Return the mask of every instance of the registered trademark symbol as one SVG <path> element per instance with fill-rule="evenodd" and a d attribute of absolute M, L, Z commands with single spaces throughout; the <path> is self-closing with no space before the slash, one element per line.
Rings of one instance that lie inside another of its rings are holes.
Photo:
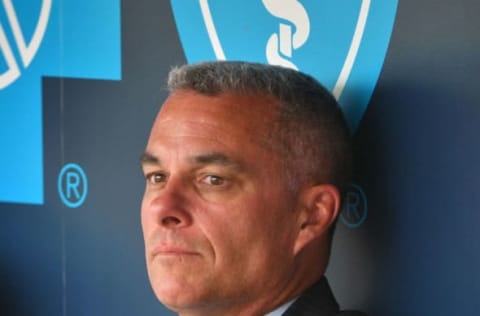
<path fill-rule="evenodd" d="M 361 226 L 365 221 L 367 217 L 367 213 L 368 209 L 367 204 L 367 199 L 365 194 L 362 188 L 358 185 L 354 184 L 350 184 L 347 192 L 346 197 L 343 208 L 340 215 L 340 219 L 344 225 L 350 228 L 356 228 Z"/>
<path fill-rule="evenodd" d="M 73 163 L 69 163 L 64 166 L 61 170 L 59 174 L 57 183 L 59 196 L 62 201 L 67 207 L 74 208 L 81 206 L 83 204 L 88 193 L 88 181 L 85 173 L 82 168 L 78 165 Z"/>

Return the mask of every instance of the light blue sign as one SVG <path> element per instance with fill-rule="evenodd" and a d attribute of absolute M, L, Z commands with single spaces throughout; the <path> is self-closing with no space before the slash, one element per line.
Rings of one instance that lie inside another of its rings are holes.
<path fill-rule="evenodd" d="M 343 108 L 352 130 L 356 129 L 370 100 L 382 67 L 389 42 L 395 18 L 398 0 L 282 0 L 244 1 L 201 0 L 195 1 L 172 0 L 171 2 L 181 41 L 189 63 L 210 60 L 245 60 L 275 64 L 297 69 L 312 75 L 325 85 L 336 97 Z"/>
<path fill-rule="evenodd" d="M 343 204 L 343 208 L 340 214 L 340 219 L 344 225 L 350 228 L 356 228 L 360 227 L 364 223 L 367 218 L 368 210 L 368 205 L 366 195 L 362 188 L 358 185 L 351 183 L 345 197 Z"/>
<path fill-rule="evenodd" d="M 77 208 L 83 204 L 88 194 L 88 179 L 82 167 L 77 164 L 69 163 L 64 166 L 61 170 L 58 177 L 57 182 L 57 187 L 60 198 L 64 204 L 68 207 L 73 208 Z"/>
<path fill-rule="evenodd" d="M 0 3 L 0 196 L 0 202 L 42 204 L 44 200 L 43 183 L 42 80 L 44 76 L 120 80 L 121 76 L 121 41 L 120 0 L 42 0 L 20 1 L 5 0 Z"/>

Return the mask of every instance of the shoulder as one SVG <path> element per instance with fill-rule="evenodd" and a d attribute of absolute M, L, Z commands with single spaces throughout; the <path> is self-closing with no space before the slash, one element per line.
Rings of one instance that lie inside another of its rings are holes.
<path fill-rule="evenodd" d="M 282 316 L 368 316 L 364 313 L 355 311 L 340 311 L 338 303 L 337 303 L 326 278 L 323 277 L 315 283 L 302 294 L 290 307 Z"/>
<path fill-rule="evenodd" d="M 367 316 L 367 314 L 362 312 L 356 311 L 342 311 L 337 314 L 337 316 Z"/>

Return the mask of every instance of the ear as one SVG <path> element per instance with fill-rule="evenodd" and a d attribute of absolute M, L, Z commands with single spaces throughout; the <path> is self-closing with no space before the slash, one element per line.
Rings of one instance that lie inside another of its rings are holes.
<path fill-rule="evenodd" d="M 303 192 L 300 197 L 300 201 L 301 205 L 297 223 L 298 227 L 298 233 L 294 248 L 294 253 L 297 254 L 310 243 L 320 238 L 328 238 L 328 233 L 329 229 L 336 219 L 338 215 L 340 206 L 340 194 L 338 190 L 335 186 L 326 184 L 310 187 Z"/>

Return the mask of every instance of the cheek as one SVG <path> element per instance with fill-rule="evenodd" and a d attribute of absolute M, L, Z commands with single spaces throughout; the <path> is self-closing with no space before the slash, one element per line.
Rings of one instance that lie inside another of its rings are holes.
<path fill-rule="evenodd" d="M 215 251 L 218 262 L 228 261 L 233 264 L 236 262 L 248 260 L 251 257 L 262 255 L 278 236 L 276 232 L 270 231 L 271 226 L 276 226 L 275 217 L 268 213 L 272 211 L 266 207 L 265 203 L 259 203 L 258 199 L 245 199 L 227 202 L 220 205 L 211 205 L 207 211 L 198 216 L 198 226 L 202 228 L 202 233 L 209 239 Z"/>
<path fill-rule="evenodd" d="M 142 201 L 140 213 L 140 219 L 143 233 L 145 240 L 147 236 L 149 231 L 150 231 L 153 224 L 153 220 L 152 216 L 149 216 L 147 208 L 147 201 L 145 196 Z"/>

